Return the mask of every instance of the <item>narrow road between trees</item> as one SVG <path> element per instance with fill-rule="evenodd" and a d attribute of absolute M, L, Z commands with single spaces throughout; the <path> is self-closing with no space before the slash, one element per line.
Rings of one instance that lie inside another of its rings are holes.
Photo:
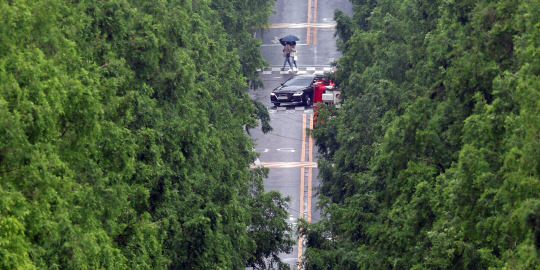
<path fill-rule="evenodd" d="M 251 91 L 251 97 L 264 103 L 270 112 L 273 131 L 265 135 L 259 130 L 254 130 L 251 135 L 256 141 L 256 151 L 260 153 L 258 165 L 270 168 L 269 178 L 264 181 L 266 191 L 278 189 L 283 195 L 291 197 L 291 203 L 289 212 L 291 224 L 295 230 L 298 217 L 314 223 L 320 219 L 320 213 L 316 208 L 317 201 L 316 190 L 319 184 L 316 162 L 316 150 L 313 139 L 307 134 L 307 129 L 313 127 L 313 111 L 311 107 L 300 106 L 274 107 L 270 102 L 270 91 L 295 74 L 279 70 L 283 66 L 282 47 L 278 38 L 291 34 L 296 36 L 300 39 L 297 43 L 298 59 L 298 74 L 310 74 L 316 72 L 327 72 L 332 70 L 330 64 L 341 55 L 336 49 L 334 33 L 335 23 L 333 19 L 334 9 L 340 9 L 352 16 L 352 4 L 347 0 L 278 0 L 274 8 L 277 12 L 270 17 L 270 29 L 259 36 L 263 42 L 261 50 L 263 57 L 270 63 L 270 67 L 259 72 L 265 88 Z M 299 238 L 292 254 L 282 254 L 281 259 L 296 269 L 301 269 L 301 261 L 305 252 L 304 239 Z"/>

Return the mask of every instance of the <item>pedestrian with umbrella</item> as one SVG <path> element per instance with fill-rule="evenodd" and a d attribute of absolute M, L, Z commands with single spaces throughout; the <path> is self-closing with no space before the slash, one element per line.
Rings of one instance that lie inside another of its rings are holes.
<path fill-rule="evenodd" d="M 290 67 L 289 71 L 291 71 L 293 68 L 290 58 L 291 50 L 291 45 L 287 42 L 285 42 L 285 45 L 283 49 L 284 62 L 283 66 L 281 70 L 284 71 L 285 69 L 286 64 L 288 63 Z"/>
<path fill-rule="evenodd" d="M 284 46 L 283 50 L 284 62 L 283 66 L 281 70 L 284 71 L 285 69 L 286 64 L 289 63 L 290 69 L 290 70 L 294 70 L 291 61 L 291 53 L 293 53 L 293 49 L 291 46 L 292 42 L 294 42 L 300 40 L 295 36 L 293 35 L 289 35 L 279 39 L 280 43 Z M 294 54 L 296 52 L 295 48 L 294 50 Z"/>
<path fill-rule="evenodd" d="M 294 65 L 293 71 L 297 72 L 298 71 L 297 62 L 297 57 L 296 42 L 294 41 L 292 42 L 290 42 L 291 51 L 290 55 L 290 59 Z"/>

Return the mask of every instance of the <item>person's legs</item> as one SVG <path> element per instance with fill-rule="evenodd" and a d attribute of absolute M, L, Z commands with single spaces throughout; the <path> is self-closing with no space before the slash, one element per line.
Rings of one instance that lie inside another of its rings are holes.
<path fill-rule="evenodd" d="M 291 70 L 293 70 L 293 66 L 291 62 L 291 57 L 286 58 L 288 59 L 289 65 Z"/>
<path fill-rule="evenodd" d="M 287 63 L 288 63 L 292 70 L 292 66 L 291 62 L 290 57 L 285 57 L 284 62 L 282 69 L 283 70 L 284 70 Z"/>
<path fill-rule="evenodd" d="M 297 66 L 296 60 L 295 60 L 293 56 L 292 60 L 294 64 L 296 71 L 298 69 Z"/>

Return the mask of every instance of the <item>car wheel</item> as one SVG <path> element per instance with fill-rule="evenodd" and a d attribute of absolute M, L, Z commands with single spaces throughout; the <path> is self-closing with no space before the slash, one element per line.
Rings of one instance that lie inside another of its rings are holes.
<path fill-rule="evenodd" d="M 304 105 L 307 106 L 311 106 L 312 104 L 312 100 L 310 96 L 311 95 L 306 95 L 304 99 Z"/>

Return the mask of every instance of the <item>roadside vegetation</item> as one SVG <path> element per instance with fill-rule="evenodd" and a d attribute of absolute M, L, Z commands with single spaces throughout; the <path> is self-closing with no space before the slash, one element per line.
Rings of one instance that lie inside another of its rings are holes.
<path fill-rule="evenodd" d="M 286 222 L 288 199 L 275 192 L 265 193 L 262 182 L 268 171 L 261 169 L 250 170 L 249 166 L 256 157 L 252 142 L 245 132 L 262 124 L 263 132 L 269 132 L 268 111 L 248 97 L 248 88 L 261 86 L 256 69 L 267 65 L 260 55 L 260 42 L 250 34 L 266 25 L 275 1 L 257 0 L 170 0 L 157 1 L 135 0 L 66 1 L 54 0 L 0 0 L 0 269 L 243 269 L 247 266 L 260 267 L 271 261 L 280 264 L 277 254 L 291 250 L 290 228 Z"/>
<path fill-rule="evenodd" d="M 318 193 L 325 220 L 304 228 L 308 245 L 305 264 L 308 269 L 539 269 L 540 257 L 540 2 L 507 0 L 485 1 L 353 0 L 355 15 L 351 18 L 336 10 L 338 46 L 344 55 L 335 63 L 337 68 L 336 79 L 342 90 L 343 106 L 338 110 L 321 114 L 314 135 L 320 150 L 319 166 L 322 184 Z"/>

